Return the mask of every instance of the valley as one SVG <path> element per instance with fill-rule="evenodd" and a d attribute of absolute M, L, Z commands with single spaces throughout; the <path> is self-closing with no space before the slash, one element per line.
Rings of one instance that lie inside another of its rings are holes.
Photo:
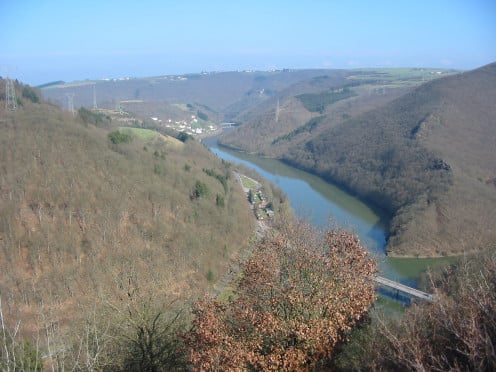
<path fill-rule="evenodd" d="M 390 255 L 405 256 L 442 256 L 461 255 L 465 252 L 475 252 L 493 244 L 495 219 L 494 208 L 495 196 L 491 181 L 495 164 L 492 149 L 495 142 L 494 109 L 494 68 L 494 63 L 471 72 L 445 77 L 406 91 L 400 89 L 381 96 L 382 101 L 367 95 L 350 96 L 330 104 L 323 110 L 313 113 L 305 109 L 297 111 L 307 114 L 285 126 L 276 122 L 270 109 L 222 138 L 220 143 L 232 148 L 278 158 L 293 166 L 306 170 L 342 187 L 363 200 L 381 209 L 392 217 L 388 230 L 388 250 Z M 277 118 L 283 122 L 283 109 Z M 285 102 L 295 102 L 294 97 Z M 473 97 L 469 101 L 461 97 Z M 483 139 L 477 133 L 484 133 Z"/>
<path fill-rule="evenodd" d="M 221 161 L 196 141 L 178 138 L 146 129 L 109 127 L 111 120 L 96 113 L 74 116 L 42 101 L 36 103 L 25 100 L 16 112 L 0 111 L 0 163 L 3 171 L 0 180 L 0 265 L 2 273 L 0 280 L 0 309 L 3 327 L 10 327 L 12 321 L 20 325 L 15 334 L 16 338 L 34 339 L 44 351 L 68 349 L 60 358 L 71 358 L 90 323 L 95 327 L 107 327 L 104 323 L 112 324 L 112 333 L 118 337 L 124 336 L 127 330 L 118 330 L 120 324 L 135 324 L 146 311 L 166 311 L 167 316 L 207 292 L 249 244 L 255 233 L 256 221 L 230 165 Z M 276 196 L 272 204 L 277 213 L 282 208 Z M 267 196 L 273 197 L 270 188 L 266 185 Z"/>
<path fill-rule="evenodd" d="M 496 2 L 492 0 L 419 2 L 413 1 L 110 1 L 0 1 L 0 365 L 0 371 L 53 372 L 330 371 L 496 371 Z"/>
<path fill-rule="evenodd" d="M 16 339 L 36 339 L 51 363 L 90 363 L 90 358 L 73 359 L 82 352 L 95 355 L 94 365 L 103 368 L 103 360 L 119 371 L 135 364 L 125 350 L 135 350 L 128 342 L 141 346 L 140 331 L 159 319 L 163 330 L 150 336 L 161 346 L 185 344 L 204 354 L 176 354 L 179 359 L 154 361 L 162 365 L 185 366 L 217 351 L 202 343 L 202 331 L 218 332 L 223 328 L 210 329 L 209 316 L 245 321 L 237 303 L 262 317 L 278 309 L 259 304 L 258 292 L 272 297 L 263 275 L 277 282 L 279 269 L 299 284 L 288 293 L 284 278 L 276 304 L 302 297 L 294 306 L 308 306 L 304 298 L 307 264 L 321 277 L 310 277 L 336 289 L 330 297 L 315 297 L 315 318 L 324 325 L 332 320 L 318 316 L 320 303 L 330 304 L 337 313 L 356 314 L 326 328 L 327 332 L 344 332 L 333 339 L 335 343 L 367 313 L 376 298 L 371 278 L 378 273 L 442 296 L 421 274 L 427 270 L 455 264 L 455 256 L 487 252 L 495 245 L 494 130 L 495 64 L 466 72 L 430 69 L 291 70 L 196 74 L 183 76 L 51 84 L 39 90 L 15 82 L 19 98 L 16 110 L 2 108 L 1 114 L 0 243 L 2 318 L 23 325 L 12 339 L 12 347 L 29 347 Z M 358 290 L 355 301 L 340 302 L 338 295 Z M 292 332 L 283 316 L 275 324 L 284 332 Z M 89 340 L 107 342 L 90 351 Z M 356 233 L 361 240 L 342 231 L 342 226 Z M 231 328 L 231 336 L 242 342 L 239 332 Z M 313 227 L 299 219 L 311 220 Z"/>
<path fill-rule="evenodd" d="M 225 147 L 262 156 L 280 159 L 288 164 L 315 174 L 337 185 L 391 216 L 387 229 L 389 254 L 403 257 L 459 255 L 467 251 L 478 251 L 493 240 L 490 227 L 496 221 L 492 208 L 495 194 L 491 191 L 491 174 L 495 172 L 490 147 L 494 132 L 490 124 L 484 124 L 491 117 L 491 107 L 470 107 L 475 123 L 482 123 L 481 131 L 490 136 L 474 137 L 464 130 L 461 118 L 468 114 L 455 113 L 452 107 L 461 107 L 460 95 L 447 94 L 444 86 L 456 84 L 449 92 L 463 92 L 463 89 L 475 89 L 478 76 L 486 73 L 489 78 L 483 81 L 490 96 L 494 94 L 490 86 L 493 66 L 457 75 L 455 71 L 438 69 L 282 70 L 272 72 L 224 72 L 142 79 L 127 78 L 113 81 L 88 81 L 81 84 L 58 84 L 44 88 L 42 92 L 51 100 L 64 106 L 64 95 L 73 91 L 78 100 L 88 105 L 93 98 L 98 107 L 120 105 L 122 116 L 136 117 L 130 124 L 167 131 L 168 127 L 190 135 L 202 137 L 211 133 L 219 134 L 220 124 L 227 121 L 239 124 L 236 129 L 224 132 L 219 141 Z M 458 127 L 448 132 L 441 130 L 449 119 Z M 456 215 L 465 211 L 467 223 L 460 224 Z M 489 96 L 472 102 L 490 102 Z M 483 157 L 484 163 L 472 161 Z M 115 115 L 114 123 L 122 119 Z M 464 123 L 468 123 L 471 119 L 466 117 Z"/>

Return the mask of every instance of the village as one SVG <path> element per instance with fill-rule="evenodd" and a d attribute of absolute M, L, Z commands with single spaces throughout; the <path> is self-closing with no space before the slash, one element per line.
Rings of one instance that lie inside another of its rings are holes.
<path fill-rule="evenodd" d="M 175 130 L 180 132 L 184 132 L 190 135 L 200 135 L 205 134 L 210 132 L 214 132 L 218 129 L 217 125 L 210 121 L 206 121 L 199 118 L 195 115 L 191 115 L 189 119 L 177 120 L 167 119 L 165 123 L 162 123 L 162 121 L 156 117 L 149 118 L 156 123 L 165 125 L 165 127 L 171 128 Z"/>
<path fill-rule="evenodd" d="M 237 174 L 238 179 L 244 191 L 258 221 L 274 218 L 274 214 L 272 202 L 268 201 L 262 190 L 262 185 L 257 181 L 245 175 Z"/>

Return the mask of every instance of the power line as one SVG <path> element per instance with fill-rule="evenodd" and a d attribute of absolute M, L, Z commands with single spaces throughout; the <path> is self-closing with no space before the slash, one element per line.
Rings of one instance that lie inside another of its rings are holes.
<path fill-rule="evenodd" d="M 17 110 L 17 100 L 15 86 L 14 82 L 9 76 L 11 72 L 16 70 L 16 66 L 12 65 L 2 65 L 0 69 L 5 70 L 6 74 L 5 81 L 5 104 L 6 110 L 15 111 Z"/>
<path fill-rule="evenodd" d="M 97 107 L 96 90 L 96 84 L 94 84 L 93 87 L 93 109 L 95 110 L 99 107 Z"/>
<path fill-rule="evenodd" d="M 6 93 L 6 102 L 5 100 L 6 108 L 7 110 L 16 111 L 17 109 L 17 100 L 16 96 L 15 87 L 13 80 L 7 77 L 6 80 L 6 89 L 5 87 Z"/>
<path fill-rule="evenodd" d="M 72 115 L 75 116 L 74 105 L 73 99 L 74 99 L 75 94 L 73 93 L 66 93 L 67 101 L 67 106 L 69 113 L 70 111 Z"/>
<path fill-rule="evenodd" d="M 123 106 L 121 101 L 117 101 L 115 108 L 115 110 L 119 112 L 120 115 L 123 115 L 124 111 L 123 110 Z"/>

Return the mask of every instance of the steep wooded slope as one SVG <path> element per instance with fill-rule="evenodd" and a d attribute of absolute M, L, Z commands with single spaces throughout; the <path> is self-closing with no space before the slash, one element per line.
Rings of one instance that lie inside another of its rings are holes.
<path fill-rule="evenodd" d="M 405 255 L 458 254 L 493 244 L 496 239 L 496 188 L 494 182 L 496 171 L 496 158 L 494 154 L 496 136 L 496 63 L 473 71 L 428 82 L 387 105 L 347 121 L 291 148 L 283 157 L 286 161 L 314 172 L 351 190 L 363 198 L 391 212 L 394 216 L 390 229 L 391 235 L 388 246 L 392 253 Z"/>
<path fill-rule="evenodd" d="M 183 300 L 209 291 L 210 284 L 226 271 L 230 260 L 244 248 L 253 234 L 255 220 L 242 191 L 231 171 L 231 166 L 221 161 L 196 141 L 181 142 L 163 135 L 150 140 L 135 138 L 126 143 L 113 144 L 108 137 L 108 131 L 85 124 L 82 120 L 45 103 L 36 104 L 25 101 L 16 112 L 5 112 L 3 100 L 0 115 L 0 291 L 5 319 L 12 322 L 21 321 L 21 332 L 34 334 L 48 323 L 57 325 L 57 332 L 75 333 L 78 319 L 90 315 L 86 312 L 93 302 L 98 306 L 111 303 L 117 309 L 127 301 L 138 301 L 139 296 L 161 298 L 165 302 L 179 298 Z"/>

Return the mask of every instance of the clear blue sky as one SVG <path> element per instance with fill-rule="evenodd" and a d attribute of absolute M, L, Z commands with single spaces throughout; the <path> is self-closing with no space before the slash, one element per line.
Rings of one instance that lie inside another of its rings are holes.
<path fill-rule="evenodd" d="M 6 66 L 10 66 L 10 75 L 24 82 L 35 85 L 54 80 L 66 81 L 112 77 L 178 74 L 206 71 L 287 68 L 421 67 L 440 67 L 469 69 L 496 61 L 496 0 L 394 0 L 388 1 L 328 0 L 242 1 L 234 0 L 120 1 L 102 0 L 69 1 L 53 0 L 0 0 L 0 75 L 6 75 Z"/>

